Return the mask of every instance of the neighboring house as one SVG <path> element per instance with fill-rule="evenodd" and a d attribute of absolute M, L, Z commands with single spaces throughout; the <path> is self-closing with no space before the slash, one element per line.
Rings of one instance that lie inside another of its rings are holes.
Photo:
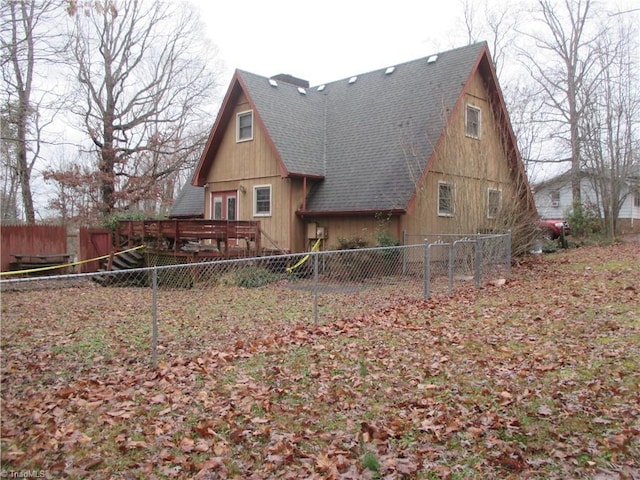
<path fill-rule="evenodd" d="M 546 219 L 564 219 L 571 208 L 573 202 L 571 180 L 571 171 L 568 171 L 538 183 L 533 188 L 535 203 L 541 218 Z M 640 232 L 640 179 L 630 179 L 625 183 L 626 189 L 623 193 L 626 197 L 620 210 L 617 223 L 617 231 L 621 234 L 636 232 Z M 584 206 L 590 204 L 595 206 L 602 213 L 602 205 L 594 187 L 593 174 L 582 170 L 580 177 L 581 200 Z"/>
<path fill-rule="evenodd" d="M 496 228 L 497 218 L 505 206 L 520 205 L 535 210 L 488 48 L 484 42 L 310 88 L 308 82 L 285 74 L 269 78 L 236 69 L 193 178 L 193 186 L 203 187 L 204 218 L 227 220 L 260 220 L 264 247 L 293 252 L 307 251 L 317 238 L 324 239 L 323 250 L 337 247 L 341 239 L 361 238 L 374 245 L 380 227 L 400 241 L 403 233 L 468 233 Z"/>

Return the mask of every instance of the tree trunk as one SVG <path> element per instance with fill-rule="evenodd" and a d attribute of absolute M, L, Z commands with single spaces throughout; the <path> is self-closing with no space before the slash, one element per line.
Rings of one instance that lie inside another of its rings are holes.
<path fill-rule="evenodd" d="M 20 187 L 21 188 L 22 200 L 26 222 L 29 224 L 35 224 L 35 216 L 33 200 L 30 182 L 30 170 L 28 165 L 26 144 L 27 140 L 26 130 L 27 117 L 21 104 L 21 111 L 19 115 L 20 118 L 17 130 L 18 131 L 17 162 L 17 168 Z"/>

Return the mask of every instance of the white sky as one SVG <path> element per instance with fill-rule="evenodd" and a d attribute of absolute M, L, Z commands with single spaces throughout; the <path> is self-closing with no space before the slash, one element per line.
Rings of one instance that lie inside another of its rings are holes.
<path fill-rule="evenodd" d="M 190 0 L 201 12 L 201 19 L 206 26 L 209 38 L 219 49 L 219 58 L 227 68 L 222 87 L 226 88 L 233 72 L 237 68 L 261 75 L 270 76 L 280 73 L 287 73 L 309 81 L 312 86 L 419 58 L 467 43 L 448 35 L 456 28 L 456 16 L 460 18 L 462 9 L 460 0 L 396 0 L 381 2 L 353 0 L 319 0 L 314 3 L 288 0 L 247 0 L 240 2 L 213 0 Z"/>
<path fill-rule="evenodd" d="M 467 41 L 463 15 L 464 0 L 390 0 L 377 2 L 370 0 L 318 0 L 309 2 L 286 0 L 187 0 L 199 10 L 209 38 L 219 49 L 218 59 L 227 67 L 221 84 L 224 93 L 233 72 L 237 68 L 266 76 L 287 73 L 309 81 L 312 86 L 387 67 L 449 49 L 465 45 Z M 611 11 L 632 10 L 640 7 L 640 0 L 600 0 L 599 4 Z M 514 9 L 535 3 L 530 0 L 485 0 L 491 9 L 509 8 Z M 475 33 L 483 29 L 484 1 L 475 0 Z M 640 10 L 629 13 L 640 19 Z"/>

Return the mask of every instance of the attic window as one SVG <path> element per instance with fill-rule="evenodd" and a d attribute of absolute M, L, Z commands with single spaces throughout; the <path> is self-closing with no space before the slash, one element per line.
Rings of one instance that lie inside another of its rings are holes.
<path fill-rule="evenodd" d="M 427 64 L 431 64 L 436 62 L 438 57 L 438 55 L 432 55 L 427 58 Z"/>
<path fill-rule="evenodd" d="M 392 67 L 388 67 L 385 71 L 386 76 L 387 75 L 393 73 L 395 69 L 395 67 L 391 66 Z"/>
<path fill-rule="evenodd" d="M 278 85 L 277 81 L 273 79 L 269 79 L 269 84 L 274 87 L 277 87 Z"/>
<path fill-rule="evenodd" d="M 465 132 L 467 137 L 478 139 L 480 138 L 481 130 L 481 109 L 475 106 L 471 105 L 467 105 L 465 115 Z"/>
<path fill-rule="evenodd" d="M 356 76 L 354 76 L 352 77 L 348 80 L 349 85 L 350 84 L 354 84 L 357 80 L 358 77 Z"/>
<path fill-rule="evenodd" d="M 307 93 L 305 89 L 301 87 L 298 87 L 298 92 L 303 95 L 307 95 L 305 94 Z"/>
<path fill-rule="evenodd" d="M 324 84 L 320 85 L 317 89 L 317 91 L 322 92 L 325 88 L 326 86 Z"/>
<path fill-rule="evenodd" d="M 245 111 L 237 114 L 236 123 L 236 141 L 241 142 L 248 141 L 253 139 L 253 111 Z"/>

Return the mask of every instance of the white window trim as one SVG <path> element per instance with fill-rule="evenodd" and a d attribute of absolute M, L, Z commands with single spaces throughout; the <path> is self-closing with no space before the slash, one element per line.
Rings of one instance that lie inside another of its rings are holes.
<path fill-rule="evenodd" d="M 272 198 L 273 190 L 271 184 L 265 184 L 261 185 L 257 185 L 253 186 L 253 217 L 271 217 L 273 208 L 272 202 Z M 263 212 L 257 213 L 257 190 L 260 188 L 269 188 L 269 212 Z"/>
<path fill-rule="evenodd" d="M 488 188 L 487 193 L 487 219 L 493 219 L 497 218 L 500 211 L 502 207 L 502 190 L 498 188 Z M 491 204 L 490 200 L 491 196 L 491 192 L 497 192 L 499 195 L 497 210 L 497 213 L 492 215 L 490 210 L 491 208 Z"/>
<path fill-rule="evenodd" d="M 236 141 L 237 143 L 249 141 L 253 140 L 254 126 L 254 119 L 252 110 L 246 110 L 248 111 L 238 112 L 236 116 Z M 240 138 L 240 118 L 247 115 L 251 115 L 251 136 L 247 138 Z"/>
<path fill-rule="evenodd" d="M 455 187 L 454 183 L 443 181 L 438 181 L 437 204 L 438 216 L 443 217 L 453 217 L 455 213 Z M 441 212 L 440 207 L 440 185 L 446 185 L 450 187 L 452 196 L 451 201 L 451 212 Z"/>
<path fill-rule="evenodd" d="M 470 138 L 480 139 L 481 135 L 482 119 L 482 112 L 481 108 L 475 105 L 471 104 L 466 104 L 465 109 L 465 125 L 464 123 L 465 135 Z M 472 135 L 474 134 L 469 133 L 468 124 L 468 113 L 469 109 L 472 109 L 478 112 L 478 120 L 477 135 Z"/>

